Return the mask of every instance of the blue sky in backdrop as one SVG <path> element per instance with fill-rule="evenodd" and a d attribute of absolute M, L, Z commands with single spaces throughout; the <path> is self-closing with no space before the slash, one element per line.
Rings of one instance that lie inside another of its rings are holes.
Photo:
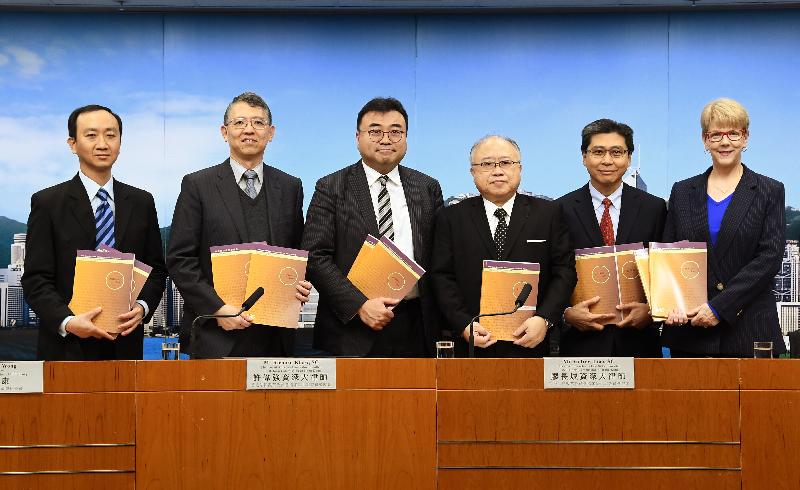
<path fill-rule="evenodd" d="M 358 160 L 354 137 L 355 115 L 372 96 L 392 95 L 404 102 L 410 114 L 409 152 L 404 162 L 439 179 L 446 196 L 474 190 L 467 168 L 467 150 L 478 137 L 498 132 L 516 139 L 522 147 L 524 189 L 556 197 L 585 183 L 587 176 L 580 162 L 580 130 L 586 123 L 605 116 L 629 123 L 635 130 L 634 166 L 639 162 L 651 192 L 666 198 L 673 182 L 701 172 L 709 164 L 699 137 L 699 112 L 704 104 L 720 95 L 738 99 L 750 110 L 752 135 L 744 163 L 787 184 L 787 205 L 800 206 L 800 188 L 791 177 L 796 161 L 791 122 L 800 109 L 797 81 L 800 73 L 800 10 L 707 13 L 538 15 L 263 15 L 50 14 L 0 13 L 0 215 L 26 222 L 31 193 L 72 177 L 78 164 L 66 145 L 66 119 L 72 108 L 89 103 L 102 103 L 120 113 L 124 120 L 123 151 L 114 169 L 115 177 L 154 193 L 162 226 L 169 225 L 183 174 L 223 161 L 228 150 L 218 131 L 227 102 L 241 91 L 255 90 L 269 101 L 278 133 L 266 153 L 266 161 L 303 179 L 307 204 L 317 178 Z"/>

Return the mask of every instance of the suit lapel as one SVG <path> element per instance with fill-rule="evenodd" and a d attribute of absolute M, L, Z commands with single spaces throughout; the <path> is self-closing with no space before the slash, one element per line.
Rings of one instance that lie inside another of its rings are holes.
<path fill-rule="evenodd" d="M 360 213 L 364 220 L 364 224 L 369 234 L 378 237 L 379 233 L 378 225 L 369 190 L 366 174 L 362 166 L 361 159 L 357 163 L 352 166 L 348 176 L 349 186 L 356 200 Z"/>
<path fill-rule="evenodd" d="M 414 251 L 415 261 L 420 262 L 422 257 L 425 257 L 424 244 L 422 229 L 423 197 L 422 190 L 417 182 L 404 167 L 400 166 L 398 168 L 405 197 L 410 220 L 412 235 L 412 242 Z"/>
<path fill-rule="evenodd" d="M 268 242 L 272 244 L 277 243 L 277 239 L 276 235 L 277 225 L 276 221 L 281 214 L 283 207 L 283 190 L 277 180 L 273 175 L 274 170 L 270 167 L 264 164 L 264 181 L 261 186 L 266 193 L 265 198 L 267 209 L 268 227 L 267 232 Z"/>
<path fill-rule="evenodd" d="M 641 202 L 639 193 L 634 193 L 628 185 L 623 183 L 623 188 L 621 200 L 621 205 L 618 228 L 615 243 L 618 244 L 624 244 L 629 243 L 629 236 L 640 211 Z"/>
<path fill-rule="evenodd" d="M 527 222 L 531 209 L 529 196 L 517 194 L 515 200 L 512 210 L 506 244 L 503 255 L 499 258 L 502 260 L 507 260 L 511 250 L 516 242 L 522 230 Z"/>
<path fill-rule="evenodd" d="M 691 184 L 692 188 L 692 195 L 690 196 L 689 213 L 693 231 L 693 235 L 701 237 L 707 244 L 707 257 L 708 265 L 715 277 L 720 277 L 717 262 L 717 255 L 715 247 L 711 245 L 709 228 L 708 224 L 707 181 L 711 168 L 708 168 L 706 172 L 694 178 Z"/>
<path fill-rule="evenodd" d="M 482 240 L 487 250 L 492 258 L 496 256 L 496 247 L 492 237 L 482 197 L 480 196 L 473 199 L 470 212 L 471 219 L 475 227 L 475 232 Z"/>
<path fill-rule="evenodd" d="M 216 185 L 221 198 L 221 201 L 226 209 L 239 236 L 238 240 L 242 243 L 247 235 L 239 193 L 239 187 L 235 181 L 235 177 L 230 166 L 230 160 L 226 159 L 222 164 L 218 165 L 217 180 Z"/>
<path fill-rule="evenodd" d="M 91 248 L 94 248 L 96 236 L 96 231 L 94 219 L 90 202 L 88 198 L 86 190 L 77 173 L 74 178 L 70 181 L 68 194 L 75 204 L 71 208 L 72 215 L 83 231 L 86 238 L 86 243 L 91 243 Z"/>
<path fill-rule="evenodd" d="M 730 246 L 738 226 L 743 222 L 755 193 L 757 182 L 752 172 L 745 167 L 743 175 L 734 192 L 723 217 L 714 250 L 716 256 L 722 258 Z"/>
<path fill-rule="evenodd" d="M 574 211 L 588 239 L 588 243 L 595 247 L 604 245 L 601 233 L 592 202 L 591 196 L 588 183 L 580 190 L 581 197 L 576 200 Z"/>
<path fill-rule="evenodd" d="M 130 219 L 133 207 L 130 201 L 130 195 L 124 185 L 115 179 L 114 182 L 114 197 L 115 211 L 114 215 L 115 239 L 116 247 L 121 249 Z"/>

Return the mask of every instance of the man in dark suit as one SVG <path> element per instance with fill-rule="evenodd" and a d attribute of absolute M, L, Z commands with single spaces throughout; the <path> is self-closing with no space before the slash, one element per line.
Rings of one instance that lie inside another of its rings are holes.
<path fill-rule="evenodd" d="M 532 262 L 540 264 L 536 315 L 522 323 L 514 333 L 515 341 L 499 341 L 478 322 L 474 324 L 476 355 L 480 357 L 541 357 L 548 353 L 548 344 L 545 340 L 550 328 L 559 321 L 576 283 L 575 262 L 568 231 L 559 206 L 552 202 L 518 193 L 522 169 L 519 145 L 509 138 L 492 135 L 479 140 L 470 151 L 471 172 L 480 196 L 469 198 L 443 209 L 437 217 L 431 278 L 440 309 L 453 333 L 468 341 L 470 320 L 479 313 L 483 260 Z M 459 342 L 459 351 L 466 351 L 466 342 Z"/>
<path fill-rule="evenodd" d="M 264 151 L 276 132 L 269 107 L 261 97 L 249 91 L 234 98 L 225 111 L 221 133 L 230 148 L 230 157 L 220 164 L 186 175 L 183 179 L 173 218 L 167 257 L 169 271 L 185 302 L 185 312 L 181 327 L 181 346 L 195 358 L 245 357 L 260 356 L 277 357 L 292 356 L 294 348 L 294 330 L 262 325 L 252 325 L 252 316 L 246 313 L 230 318 L 203 321 L 197 324 L 192 336 L 191 324 L 198 315 L 236 315 L 241 306 L 225 304 L 214 289 L 211 261 L 210 247 L 260 241 L 283 247 L 299 248 L 303 230 L 302 206 L 303 198 L 301 180 L 263 163 Z M 297 283 L 297 299 L 307 301 L 311 286 L 306 280 Z"/>
<path fill-rule="evenodd" d="M 660 241 L 666 217 L 666 206 L 664 200 L 623 183 L 622 179 L 630 164 L 634 149 L 633 132 L 629 126 L 607 119 L 601 119 L 588 124 L 582 131 L 581 150 L 584 164 L 590 176 L 590 183 L 559 198 L 557 202 L 562 205 L 569 228 L 573 245 L 576 249 L 642 242 L 646 245 L 651 241 Z M 613 312 L 590 313 L 589 307 L 601 300 L 599 296 L 571 306 L 564 313 L 565 329 L 561 334 L 561 354 L 569 356 L 615 356 L 662 357 L 658 327 L 653 324 L 647 303 L 627 303 L 616 306 L 625 314 L 623 321 L 615 325 L 605 323 L 614 318 Z"/>
<path fill-rule="evenodd" d="M 143 329 L 137 327 L 149 319 L 161 299 L 166 281 L 166 272 L 154 200 L 150 193 L 123 183 L 112 177 L 112 167 L 120 152 L 122 129 L 121 118 L 108 108 L 98 105 L 89 105 L 74 110 L 68 120 L 68 144 L 79 161 L 79 173 L 70 180 L 38 192 L 32 196 L 27 230 L 25 268 L 21 283 L 27 300 L 40 319 L 37 358 L 45 360 L 84 360 L 143 359 Z M 120 315 L 116 338 L 91 322 L 102 311 L 99 307 L 86 312 L 70 310 L 77 250 L 93 250 L 99 246 L 113 247 L 123 252 L 135 254 L 136 258 L 152 267 L 151 273 L 131 311 Z"/>
<path fill-rule="evenodd" d="M 368 102 L 358 114 L 355 137 L 362 160 L 318 180 L 308 213 L 303 247 L 309 251 L 308 276 L 318 289 L 320 295 L 314 331 L 314 346 L 339 356 L 416 357 L 431 355 L 438 332 L 437 312 L 429 292 L 428 277 L 424 275 L 413 290 L 400 302 L 390 298 L 367 298 L 346 277 L 367 235 L 389 237 L 405 253 L 426 269 L 430 267 L 432 231 L 435 212 L 441 207 L 443 200 L 439 183 L 427 175 L 399 164 L 406 153 L 408 116 L 401 103 L 394 98 L 377 98 Z"/>

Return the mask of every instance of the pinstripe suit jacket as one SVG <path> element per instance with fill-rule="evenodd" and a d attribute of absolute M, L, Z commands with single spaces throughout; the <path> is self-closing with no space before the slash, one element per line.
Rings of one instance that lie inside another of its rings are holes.
<path fill-rule="evenodd" d="M 367 234 L 379 235 L 377 222 L 361 160 L 354 164 L 322 178 L 317 183 L 308 211 L 303 239 L 303 248 L 309 251 L 307 276 L 320 293 L 314 331 L 314 347 L 342 356 L 362 356 L 367 354 L 375 341 L 376 333 L 360 321 L 358 310 L 367 299 L 346 277 L 360 249 Z M 415 260 L 426 270 L 430 268 L 434 215 L 444 202 L 438 181 L 420 172 L 400 165 L 399 172 L 410 215 Z M 428 354 L 432 354 L 433 344 L 439 333 L 438 316 L 429 289 L 427 274 L 419 282 L 420 295 Z"/>
<path fill-rule="evenodd" d="M 716 245 L 711 245 L 707 212 L 707 181 L 711 168 L 702 174 L 677 183 L 672 188 L 664 234 L 664 242 L 683 240 L 708 242 L 708 302 L 721 317 L 718 326 L 705 329 L 688 326 L 664 326 L 663 337 L 665 345 L 694 353 L 714 356 L 753 357 L 753 341 L 772 341 L 775 355 L 785 352 L 772 290 L 774 278 L 780 268 L 785 244 L 785 218 L 784 187 L 782 183 L 754 172 L 745 166 L 742 177 L 733 194 L 722 221 Z"/>

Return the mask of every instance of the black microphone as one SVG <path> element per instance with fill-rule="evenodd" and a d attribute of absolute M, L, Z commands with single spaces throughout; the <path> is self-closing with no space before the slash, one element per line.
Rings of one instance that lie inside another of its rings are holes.
<path fill-rule="evenodd" d="M 192 321 L 190 339 L 191 358 L 195 358 L 195 328 L 198 320 L 214 319 L 219 318 L 234 318 L 253 307 L 256 302 L 264 295 L 265 291 L 263 287 L 258 287 L 242 304 L 242 306 L 239 312 L 235 314 L 215 315 L 199 315 Z"/>
<path fill-rule="evenodd" d="M 265 291 L 263 287 L 259 287 L 242 303 L 242 312 L 247 311 L 263 296 Z M 530 292 L 530 287 L 528 292 Z"/>
<path fill-rule="evenodd" d="M 515 302 L 515 307 L 518 308 L 522 307 L 527 300 L 532 290 L 532 285 L 528 283 L 525 283 L 522 288 Z"/>
<path fill-rule="evenodd" d="M 525 282 L 515 302 L 514 307 L 511 311 L 495 313 L 480 314 L 472 318 L 469 326 L 470 330 L 469 339 L 469 357 L 474 359 L 474 322 L 482 317 L 503 316 L 513 314 L 521 307 L 522 307 L 527 300 L 532 290 L 532 285 Z"/>

